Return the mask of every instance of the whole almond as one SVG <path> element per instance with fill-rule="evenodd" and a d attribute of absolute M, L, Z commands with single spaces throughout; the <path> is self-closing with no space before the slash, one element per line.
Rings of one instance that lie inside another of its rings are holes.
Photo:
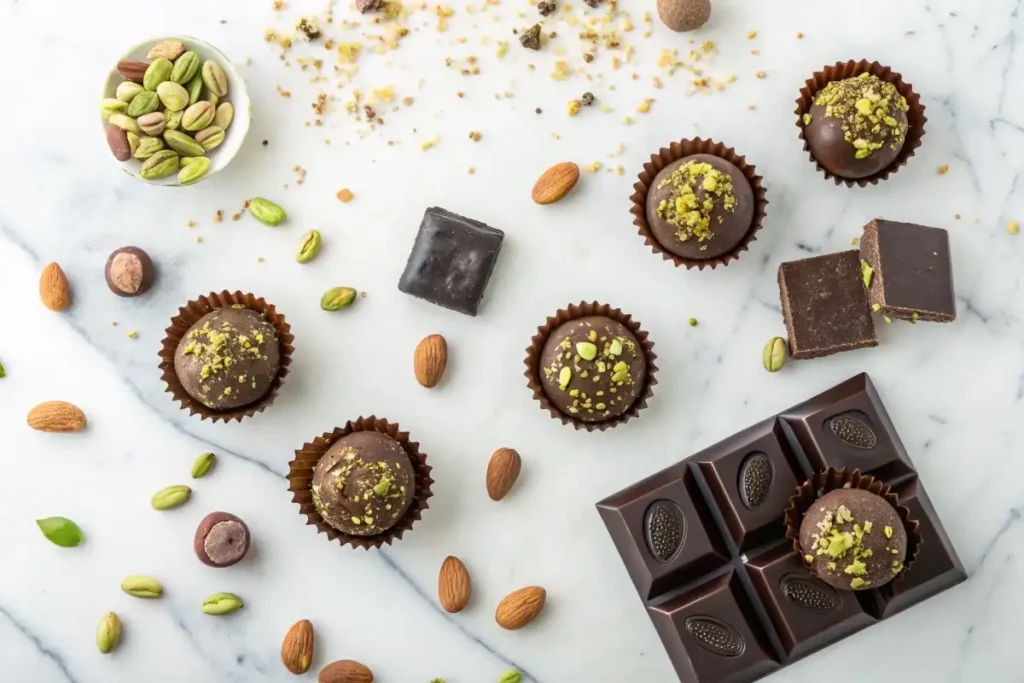
<path fill-rule="evenodd" d="M 114 125 L 109 125 L 107 133 L 107 142 L 113 156 L 119 161 L 128 161 L 132 156 L 131 148 L 126 131 Z"/>
<path fill-rule="evenodd" d="M 374 679 L 371 670 L 361 663 L 349 660 L 340 660 L 327 665 L 318 675 L 318 683 L 371 683 Z"/>
<path fill-rule="evenodd" d="M 292 673 L 298 675 L 306 673 L 311 665 L 314 645 L 314 633 L 312 623 L 307 620 L 302 620 L 295 623 L 288 631 L 282 644 L 281 655 L 282 662 L 286 669 Z"/>
<path fill-rule="evenodd" d="M 457 613 L 463 610 L 468 603 L 471 595 L 471 581 L 466 567 L 457 557 L 449 556 L 443 562 L 439 575 L 438 586 L 439 601 L 442 607 L 449 613 Z"/>
<path fill-rule="evenodd" d="M 580 175 L 579 167 L 573 162 L 563 162 L 553 166 L 544 172 L 536 182 L 532 191 L 532 198 L 538 204 L 545 205 L 555 203 L 565 196 L 576 184 Z"/>
<path fill-rule="evenodd" d="M 424 338 L 417 346 L 414 353 L 414 370 L 417 381 L 424 387 L 431 388 L 438 384 L 446 368 L 448 354 L 446 341 L 443 336 L 435 334 Z"/>
<path fill-rule="evenodd" d="M 46 432 L 77 432 L 83 430 L 86 425 L 86 419 L 84 413 L 77 407 L 70 403 L 59 401 L 52 401 L 39 404 L 30 411 L 27 418 L 27 425 L 34 429 Z"/>
<path fill-rule="evenodd" d="M 525 588 L 521 588 L 513 593 L 509 593 L 498 605 L 498 609 L 494 614 L 494 618 L 502 628 L 511 631 L 522 628 L 534 620 L 544 607 L 544 602 L 548 596 L 548 592 L 539 586 L 529 586 Z"/>
<path fill-rule="evenodd" d="M 71 298 L 69 284 L 66 276 L 60 267 L 55 261 L 45 267 L 40 278 L 39 289 L 40 297 L 44 305 L 52 311 L 64 311 L 71 303 Z"/>
<path fill-rule="evenodd" d="M 143 78 L 145 73 L 149 66 L 146 62 L 131 60 L 120 60 L 116 66 L 116 70 L 119 75 L 126 80 L 139 84 L 143 84 Z"/>
<path fill-rule="evenodd" d="M 490 498 L 495 501 L 500 501 L 507 495 L 516 482 L 521 470 L 521 457 L 515 450 L 507 448 L 499 448 L 492 455 L 488 464 L 486 482 L 487 491 Z"/>

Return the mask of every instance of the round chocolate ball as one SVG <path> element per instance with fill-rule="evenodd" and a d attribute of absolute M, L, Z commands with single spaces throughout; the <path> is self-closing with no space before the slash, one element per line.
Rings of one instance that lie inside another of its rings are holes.
<path fill-rule="evenodd" d="M 903 523 L 896 510 L 886 499 L 871 492 L 858 489 L 837 489 L 819 498 L 805 514 L 800 527 L 800 544 L 806 562 L 819 578 L 838 589 L 849 590 L 867 590 L 877 588 L 891 581 L 902 571 L 907 551 L 907 536 Z"/>
<path fill-rule="evenodd" d="M 602 316 L 589 316 L 566 322 L 552 331 L 545 343 L 540 360 L 540 381 L 545 393 L 553 405 L 567 415 L 588 422 L 600 422 L 613 419 L 623 414 L 634 404 L 644 387 L 647 369 L 644 351 L 630 329 L 615 320 Z"/>
<path fill-rule="evenodd" d="M 755 206 L 753 192 L 749 182 L 740 169 L 727 160 L 712 155 L 696 154 L 673 162 L 659 172 L 650 187 L 646 204 L 647 220 L 656 239 L 664 249 L 678 256 L 691 259 L 711 259 L 730 252 L 746 235 L 752 224 Z"/>
<path fill-rule="evenodd" d="M 105 279 L 110 290 L 118 296 L 127 297 L 139 296 L 149 290 L 155 277 L 155 269 L 152 261 L 146 252 L 136 247 L 130 246 L 120 248 L 111 253 L 105 265 Z"/>
<path fill-rule="evenodd" d="M 175 372 L 184 389 L 191 397 L 213 410 L 230 410 L 254 403 L 266 394 L 278 373 L 280 362 L 280 350 L 277 330 L 260 312 L 242 307 L 227 307 L 217 309 L 205 315 L 191 327 L 178 343 L 174 360 Z"/>
<path fill-rule="evenodd" d="M 688 31 L 698 29 L 708 21 L 711 11 L 711 5 L 710 0 L 657 0 L 657 8 L 659 17 L 668 28 L 678 32 Z"/>
<path fill-rule="evenodd" d="M 409 456 L 401 445 L 388 435 L 377 432 L 365 431 L 352 433 L 336 441 L 321 458 L 314 470 L 312 486 L 313 499 L 317 511 L 327 523 L 344 533 L 359 536 L 372 536 L 386 532 L 404 517 L 416 495 L 415 473 Z"/>
<path fill-rule="evenodd" d="M 204 564 L 214 567 L 228 567 L 242 560 L 250 548 L 251 537 L 247 525 L 237 516 L 224 512 L 213 512 L 204 518 L 197 528 L 194 538 L 194 552 Z"/>
<path fill-rule="evenodd" d="M 865 72 L 859 76 L 829 83 L 815 95 L 811 108 L 803 119 L 804 135 L 814 159 L 823 167 L 835 175 L 850 179 L 860 179 L 879 173 L 893 163 L 903 147 L 908 129 L 907 113 L 909 106 L 895 86 Z"/>

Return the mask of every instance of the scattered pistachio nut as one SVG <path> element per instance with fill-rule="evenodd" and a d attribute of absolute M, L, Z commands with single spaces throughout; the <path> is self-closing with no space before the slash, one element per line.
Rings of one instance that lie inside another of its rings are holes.
<path fill-rule="evenodd" d="M 207 452 L 202 454 L 196 458 L 192 467 L 191 473 L 192 479 L 198 479 L 204 477 L 216 465 L 216 457 L 214 453 Z"/>
<path fill-rule="evenodd" d="M 156 92 L 150 91 L 144 91 L 133 98 L 127 108 L 127 115 L 133 118 L 137 118 L 155 111 L 159 108 L 161 101 Z"/>
<path fill-rule="evenodd" d="M 198 72 L 200 67 L 200 59 L 198 54 L 193 51 L 186 51 L 174 60 L 174 64 L 170 79 L 173 82 L 183 85 L 191 81 Z"/>
<path fill-rule="evenodd" d="M 122 630 L 121 622 L 117 614 L 113 612 L 107 612 L 101 619 L 97 628 L 96 642 L 99 650 L 102 654 L 108 654 L 117 647 L 120 642 Z"/>
<path fill-rule="evenodd" d="M 146 90 L 139 84 L 129 81 L 125 81 L 118 85 L 115 91 L 115 98 L 130 104 L 133 98 Z"/>
<path fill-rule="evenodd" d="M 134 156 L 139 159 L 145 160 L 150 158 L 158 152 L 164 149 L 164 143 L 161 138 L 148 136 L 142 136 L 139 140 Z"/>
<path fill-rule="evenodd" d="M 195 104 L 188 107 L 185 111 L 182 120 L 182 128 L 186 131 L 195 133 L 204 129 L 211 124 L 215 113 L 215 108 L 210 102 L 201 100 Z"/>
<path fill-rule="evenodd" d="M 140 136 L 130 132 L 126 132 L 126 135 L 131 153 L 132 156 L 134 156 L 140 144 L 141 140 Z"/>
<path fill-rule="evenodd" d="M 296 251 L 296 261 L 301 264 L 309 263 L 318 253 L 320 249 L 322 240 L 321 234 L 316 230 L 311 230 L 302 236 Z"/>
<path fill-rule="evenodd" d="M 205 157 L 190 157 L 190 161 L 188 164 L 181 166 L 178 176 L 179 185 L 189 185 L 197 182 L 207 176 L 212 165 L 211 160 Z"/>
<path fill-rule="evenodd" d="M 498 683 L 521 683 L 522 679 L 522 674 L 518 671 L 514 669 L 511 669 L 507 671 L 499 678 Z"/>
<path fill-rule="evenodd" d="M 114 113 L 109 118 L 109 123 L 118 127 L 128 132 L 134 133 L 138 136 L 142 132 L 136 121 L 132 118 L 124 114 L 118 113 Z"/>
<path fill-rule="evenodd" d="M 165 130 L 163 137 L 164 140 L 171 149 L 184 156 L 201 156 L 205 155 L 205 149 L 191 137 L 184 133 L 178 130 Z"/>
<path fill-rule="evenodd" d="M 221 128 L 215 125 L 211 125 L 196 133 L 195 137 L 195 141 L 199 143 L 206 151 L 210 151 L 221 145 L 225 138 L 225 131 Z"/>
<path fill-rule="evenodd" d="M 220 97 L 208 91 L 207 91 L 205 99 L 201 99 L 200 101 L 204 101 L 209 103 L 215 108 L 219 105 Z"/>
<path fill-rule="evenodd" d="M 158 136 L 162 134 L 166 128 L 167 123 L 167 119 L 164 113 L 155 111 L 141 116 L 136 121 L 143 133 L 150 136 Z"/>
<path fill-rule="evenodd" d="M 182 111 L 188 106 L 189 94 L 181 85 L 170 81 L 166 81 L 158 86 L 156 92 L 160 100 L 169 111 Z"/>
<path fill-rule="evenodd" d="M 223 97 L 227 95 L 228 87 L 228 81 L 225 73 L 221 66 L 212 60 L 207 60 L 202 67 L 202 77 L 204 83 L 211 93 L 219 97 Z"/>
<path fill-rule="evenodd" d="M 260 197 L 255 197 L 250 199 L 248 209 L 255 219 L 264 224 L 270 226 L 277 226 L 284 222 L 287 216 L 285 210 L 275 203 Z"/>
<path fill-rule="evenodd" d="M 770 372 L 777 372 L 784 366 L 788 358 L 788 350 L 787 345 L 784 339 L 780 337 L 774 337 L 767 342 L 763 351 L 763 367 Z"/>
<path fill-rule="evenodd" d="M 156 180 L 164 178 L 174 174 L 178 172 L 180 167 L 179 155 L 175 151 L 169 150 L 160 150 L 147 159 L 140 170 L 139 177 L 145 180 Z"/>
<path fill-rule="evenodd" d="M 232 122 L 233 121 L 234 111 L 233 105 L 229 102 L 223 102 L 218 105 L 216 109 L 216 113 L 214 118 L 213 125 L 225 131 L 226 131 Z"/>
<path fill-rule="evenodd" d="M 127 112 L 129 104 L 121 99 L 113 98 L 107 98 L 100 101 L 100 109 L 101 115 L 105 120 L 109 120 L 114 114 L 123 114 Z"/>
<path fill-rule="evenodd" d="M 155 91 L 160 84 L 169 80 L 173 70 L 173 64 L 169 59 L 163 58 L 158 58 L 149 64 L 143 77 L 143 85 L 146 90 L 151 91 Z"/>
<path fill-rule="evenodd" d="M 202 611 L 209 615 L 221 616 L 234 612 L 242 608 L 244 604 L 241 598 L 236 595 L 229 593 L 215 593 L 204 600 L 202 607 Z"/>
<path fill-rule="evenodd" d="M 157 580 L 147 576 L 131 575 L 126 577 L 121 583 L 121 587 L 122 591 L 134 597 L 146 599 L 153 599 L 161 597 L 163 591 L 163 587 Z"/>
<path fill-rule="evenodd" d="M 188 105 L 192 105 L 199 101 L 204 85 L 201 73 L 197 73 L 185 86 L 188 97 Z"/>
<path fill-rule="evenodd" d="M 180 129 L 181 120 L 183 116 L 183 111 L 173 111 L 167 110 L 165 113 L 167 120 L 166 130 L 176 130 Z"/>
<path fill-rule="evenodd" d="M 183 485 L 173 485 L 160 490 L 151 499 L 152 508 L 163 511 L 179 507 L 189 500 L 191 495 L 191 491 L 190 487 Z"/>
<path fill-rule="evenodd" d="M 321 308 L 326 311 L 338 311 L 346 309 L 351 306 L 355 299 L 357 293 L 354 289 L 346 287 L 336 287 L 326 291 L 321 298 Z"/>

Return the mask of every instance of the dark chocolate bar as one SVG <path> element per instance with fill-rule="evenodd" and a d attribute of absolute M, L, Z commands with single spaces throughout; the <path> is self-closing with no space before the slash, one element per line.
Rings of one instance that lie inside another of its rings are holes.
<path fill-rule="evenodd" d="M 706 449 L 596 504 L 629 574 L 683 683 L 749 683 L 965 581 L 967 575 L 867 374 L 862 374 Z M 900 578 L 875 590 L 839 591 L 813 576 L 785 535 L 784 512 L 798 485 L 826 467 L 859 469 L 889 484 L 920 525 L 922 543 L 917 557 Z"/>
<path fill-rule="evenodd" d="M 865 226 L 860 249 L 861 258 L 873 269 L 868 295 L 872 309 L 888 317 L 916 321 L 952 322 L 956 316 L 955 296 L 948 234 L 946 230 L 914 224 L 875 219 Z"/>
<path fill-rule="evenodd" d="M 475 316 L 501 249 L 504 233 L 479 222 L 455 214 L 440 208 L 427 208 L 406 266 L 399 283 L 400 291 L 449 309 L 469 315 Z"/>

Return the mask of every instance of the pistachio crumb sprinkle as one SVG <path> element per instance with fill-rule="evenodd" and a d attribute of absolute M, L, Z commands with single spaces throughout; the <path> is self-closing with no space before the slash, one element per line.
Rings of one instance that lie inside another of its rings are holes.
<path fill-rule="evenodd" d="M 681 242 L 696 237 L 700 242 L 713 238 L 712 213 L 717 205 L 726 211 L 733 212 L 736 206 L 732 178 L 706 162 L 690 161 L 675 170 L 658 185 L 659 189 L 670 185 L 674 186 L 669 199 L 662 200 L 657 209 L 658 216 L 676 228 L 676 236 Z M 698 190 L 703 190 L 703 200 L 699 197 Z"/>

